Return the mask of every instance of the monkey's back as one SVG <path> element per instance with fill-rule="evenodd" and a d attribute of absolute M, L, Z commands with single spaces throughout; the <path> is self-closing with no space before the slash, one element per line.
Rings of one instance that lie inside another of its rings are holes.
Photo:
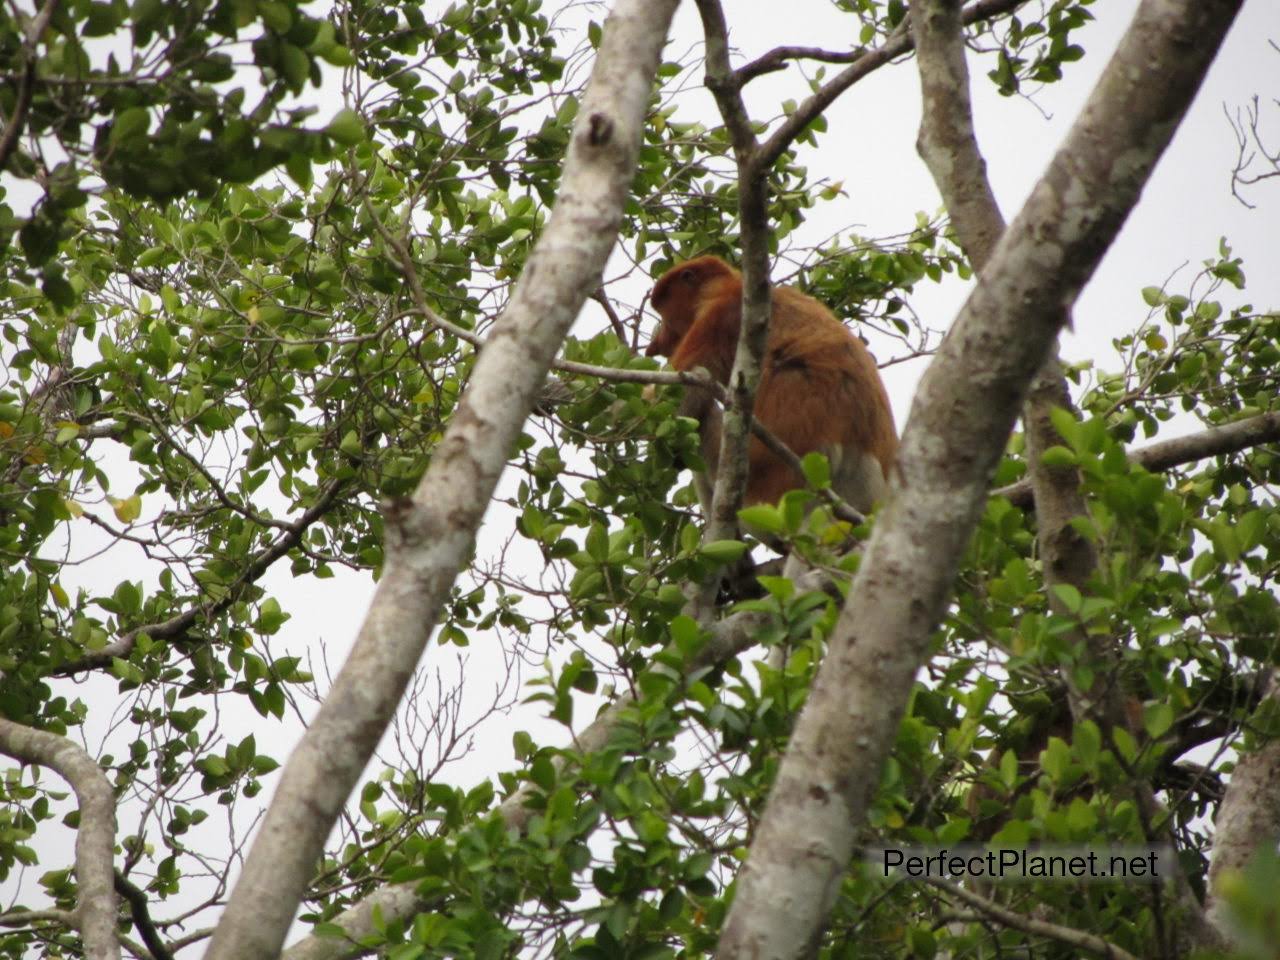
<path fill-rule="evenodd" d="M 852 444 L 873 454 L 887 474 L 898 444 L 888 399 L 874 361 L 865 345 L 820 302 L 792 287 L 777 287 L 772 291 L 773 309 L 760 393 L 766 404 L 756 406 L 763 423 L 782 415 L 794 422 L 795 416 L 784 414 L 778 405 L 807 398 L 814 408 L 806 411 L 813 426 L 803 432 L 809 441 L 798 455 L 835 443 Z"/>

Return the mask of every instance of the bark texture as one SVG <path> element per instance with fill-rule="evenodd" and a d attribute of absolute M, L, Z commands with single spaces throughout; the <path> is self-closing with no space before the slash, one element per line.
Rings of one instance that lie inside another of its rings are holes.
<path fill-rule="evenodd" d="M 1215 830 L 1209 874 L 1210 892 L 1207 908 L 1209 920 L 1217 930 L 1225 932 L 1232 928 L 1229 910 L 1222 897 L 1221 886 L 1225 878 L 1243 870 L 1256 851 L 1266 844 L 1275 845 L 1280 839 L 1280 740 L 1273 740 L 1252 751 L 1241 754 L 1215 818 Z M 1280 698 L 1280 678 L 1273 670 L 1269 679 L 1268 699 Z"/>
<path fill-rule="evenodd" d="M 469 387 L 414 497 L 390 505 L 386 512 L 387 566 L 355 645 L 322 708 L 289 761 L 206 956 L 208 960 L 273 960 L 280 948 L 333 825 L 399 703 L 458 572 L 471 555 L 477 529 L 521 427 L 530 412 L 564 336 L 585 301 L 599 286 L 605 261 L 613 245 L 637 159 L 641 129 L 661 51 L 677 0 L 619 0 L 608 20 L 603 41 L 574 129 L 561 188 L 551 221 L 530 258 L 511 301 L 482 350 Z"/>
<path fill-rule="evenodd" d="M 716 956 L 759 959 L 810 956 L 817 946 L 917 671 L 927 654 L 929 636 L 941 616 L 958 561 L 985 500 L 987 484 L 1032 378 L 1045 362 L 1065 313 L 1119 229 L 1197 90 L 1241 0 L 1146 0 L 1066 140 L 1017 218 L 1004 234 L 919 389 L 905 433 L 895 494 L 878 523 L 811 695 L 799 720 L 739 884 Z"/>
<path fill-rule="evenodd" d="M 96 761 L 77 744 L 54 733 L 34 729 L 0 718 L 0 752 L 12 758 L 52 769 L 72 786 L 77 800 L 80 820 L 75 842 L 75 872 L 78 894 L 74 918 L 83 940 L 85 957 L 89 960 L 120 960 L 120 946 L 116 931 L 116 899 L 114 891 L 113 859 L 115 835 L 115 797 L 109 781 Z"/>

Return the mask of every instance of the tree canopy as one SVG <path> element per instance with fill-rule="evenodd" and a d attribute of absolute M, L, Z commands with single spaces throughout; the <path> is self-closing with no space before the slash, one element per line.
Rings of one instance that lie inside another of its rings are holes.
<path fill-rule="evenodd" d="M 1089 42 L 1093 0 L 836 0 L 842 36 L 802 47 L 775 8 L 774 49 L 744 56 L 719 0 L 696 0 L 700 36 L 668 39 L 677 0 L 618 0 L 612 8 L 537 0 L 304 4 L 283 0 L 45 2 L 0 10 L 0 755 L 0 957 L 270 958 L 619 957 L 1272 957 L 1280 905 L 1280 691 L 1276 686 L 1280 556 L 1280 313 L 1248 299 L 1247 264 L 1220 235 L 1184 237 L 1195 270 L 1151 262 L 1135 277 L 1108 352 L 1085 362 L 1058 359 L 1057 338 L 1198 90 L 1242 0 L 1143 0 L 1105 68 Z M 911 368 L 920 388 L 894 398 L 904 442 L 887 503 L 856 524 L 832 509 L 827 462 L 810 455 L 781 503 L 737 509 L 771 281 L 802 286 L 866 340 L 884 369 Z M 657 322 L 645 299 L 653 279 L 677 261 L 706 252 L 740 264 L 746 280 L 742 344 L 726 390 L 719 484 L 704 511 L 691 479 L 702 463 L 696 422 L 676 415 L 682 389 L 706 381 L 642 355 Z M 919 154 L 939 194 L 882 236 L 862 229 L 868 192 L 810 173 L 824 151 L 847 149 L 831 109 L 878 73 L 897 73 L 920 103 Z M 1099 80 L 1020 210 L 999 210 L 970 103 L 987 86 L 1018 108 L 1089 65 Z M 1160 883 L 974 882 L 884 875 L 872 850 L 1164 850 Z M 1257 101 L 1236 116 L 1237 169 L 1201 172 L 1264 210 L 1275 154 Z M 965 292 L 955 320 L 921 311 L 940 285 Z M 325 629 L 365 611 L 354 638 Z"/>

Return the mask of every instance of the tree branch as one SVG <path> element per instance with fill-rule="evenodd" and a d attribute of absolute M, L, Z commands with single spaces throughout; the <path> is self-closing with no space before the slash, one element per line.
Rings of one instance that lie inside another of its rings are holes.
<path fill-rule="evenodd" d="M 713 95 L 732 142 L 737 163 L 741 228 L 743 299 L 740 330 L 728 386 L 713 504 L 703 537 L 708 540 L 734 538 L 738 534 L 736 517 L 747 482 L 747 455 L 754 400 L 759 384 L 771 310 L 767 240 L 766 187 L 763 179 L 749 177 L 758 144 L 730 62 L 727 25 L 719 0 L 696 0 L 706 42 L 705 83 Z M 716 587 L 715 577 L 705 587 L 702 599 L 709 603 Z"/>
<path fill-rule="evenodd" d="M 1135 955 L 1093 934 L 1030 917 L 1007 908 L 962 886 L 942 880 L 933 879 L 926 881 L 1005 926 L 1034 935 L 1048 938 L 1078 949 L 1098 954 L 1110 960 L 1139 960 Z"/>
<path fill-rule="evenodd" d="M 1226 935 L 1234 928 L 1229 905 L 1222 897 L 1221 885 L 1224 878 L 1243 870 L 1261 846 L 1275 842 L 1280 830 L 1280 740 L 1272 739 L 1255 749 L 1241 752 L 1216 815 L 1214 839 L 1208 879 L 1210 890 L 1207 906 L 1208 917 L 1216 929 Z M 1280 676 L 1272 669 L 1265 696 L 1274 703 L 1280 700 Z"/>
<path fill-rule="evenodd" d="M 780 46 L 770 50 L 755 60 L 737 69 L 734 73 L 735 79 L 739 86 L 743 86 L 759 76 L 784 69 L 789 61 L 804 59 L 828 63 L 854 63 L 869 52 L 864 46 L 848 51 L 833 51 L 815 47 L 797 46 Z"/>
<path fill-rule="evenodd" d="M 136 628 L 105 647 L 62 665 L 52 672 L 56 676 L 68 676 L 90 670 L 110 667 L 114 658 L 128 659 L 141 635 L 145 635 L 153 639 L 168 640 L 180 637 L 193 627 L 201 617 L 211 618 L 238 600 L 241 588 L 257 581 L 275 561 L 299 544 L 312 524 L 329 511 L 345 485 L 344 481 L 334 480 L 323 490 L 315 503 L 278 535 L 272 543 L 252 557 L 236 581 L 230 585 L 221 599 L 208 605 L 195 604 L 165 621 Z"/>
<path fill-rule="evenodd" d="M 77 798 L 79 817 L 75 848 L 75 872 L 78 889 L 74 921 L 83 939 L 85 957 L 91 960 L 120 960 L 120 948 L 115 929 L 116 901 L 113 889 L 113 854 L 115 838 L 115 799 L 111 784 L 95 760 L 79 746 L 67 738 L 0 718 L 0 752 L 17 760 L 50 768 L 71 785 Z"/>
<path fill-rule="evenodd" d="M 476 533 L 513 445 L 568 330 L 587 297 L 598 287 L 635 170 L 645 112 L 676 0 L 619 0 L 605 25 L 603 42 L 575 122 L 553 217 L 537 243 L 510 302 L 494 326 L 457 410 L 414 496 L 393 502 L 386 510 L 386 566 L 358 638 L 321 709 L 290 758 L 206 955 L 207 960 L 275 960 L 332 826 L 396 710 L 459 571 L 473 551 Z"/>
<path fill-rule="evenodd" d="M 762 146 L 755 159 L 757 172 L 768 169 L 810 123 L 843 93 L 857 82 L 897 57 L 912 50 L 913 42 L 908 31 L 899 29 L 880 47 L 867 52 L 808 98 L 780 125 Z M 1027 0 L 979 0 L 962 10 L 961 16 L 963 23 L 968 24 L 997 17 L 1016 9 Z"/>
<path fill-rule="evenodd" d="M 5 170 L 23 130 L 33 95 L 38 60 L 35 49 L 54 14 L 59 4 L 59 0 L 46 0 L 45 4 L 31 21 L 22 47 L 22 60 L 25 65 L 19 84 L 13 112 L 0 138 L 0 171 Z"/>
<path fill-rule="evenodd" d="M 951 589 L 952 579 L 987 495 L 987 486 L 1034 373 L 1043 365 L 1063 316 L 1062 305 L 1072 302 L 1114 238 L 1194 95 L 1242 0 L 1145 0 L 1072 129 L 1018 216 L 1005 233 L 920 385 L 902 443 L 895 494 L 881 514 L 771 792 L 723 930 L 717 957 L 805 957 L 816 949 L 916 676 Z"/>
<path fill-rule="evenodd" d="M 174 960 L 173 955 L 160 936 L 150 915 L 148 899 L 145 892 L 127 879 L 124 874 L 117 870 L 114 874 L 114 888 L 130 905 L 134 926 L 138 931 L 147 949 L 155 960 Z"/>
<path fill-rule="evenodd" d="M 1210 457 L 1237 452 L 1266 443 L 1280 442 L 1280 412 L 1271 412 L 1210 428 L 1191 435 L 1151 444 L 1129 454 L 1129 461 L 1152 472 L 1159 472 Z M 1024 480 L 993 490 L 991 495 L 1004 497 L 1020 508 L 1029 509 L 1034 506 L 1034 495 L 1031 480 Z"/>

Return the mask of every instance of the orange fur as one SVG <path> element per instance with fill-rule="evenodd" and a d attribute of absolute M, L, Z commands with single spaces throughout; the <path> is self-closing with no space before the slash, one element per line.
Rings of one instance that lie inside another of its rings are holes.
<path fill-rule="evenodd" d="M 830 458 L 833 488 L 853 506 L 866 513 L 883 496 L 898 442 L 887 395 L 875 364 L 864 344 L 818 301 L 791 287 L 775 287 L 772 291 L 772 315 L 753 413 L 759 422 L 801 457 L 812 451 L 824 452 Z M 723 384 L 729 380 L 741 321 L 742 279 L 737 271 L 716 257 L 704 256 L 674 266 L 657 281 L 650 299 L 663 321 L 645 353 L 669 356 L 674 369 L 685 371 L 702 366 Z M 744 503 L 775 502 L 785 491 L 803 486 L 803 479 L 755 438 L 749 447 L 749 478 Z M 699 416 L 705 430 L 715 429 L 712 418 Z M 718 437 L 704 437 L 704 447 L 718 447 Z"/>

